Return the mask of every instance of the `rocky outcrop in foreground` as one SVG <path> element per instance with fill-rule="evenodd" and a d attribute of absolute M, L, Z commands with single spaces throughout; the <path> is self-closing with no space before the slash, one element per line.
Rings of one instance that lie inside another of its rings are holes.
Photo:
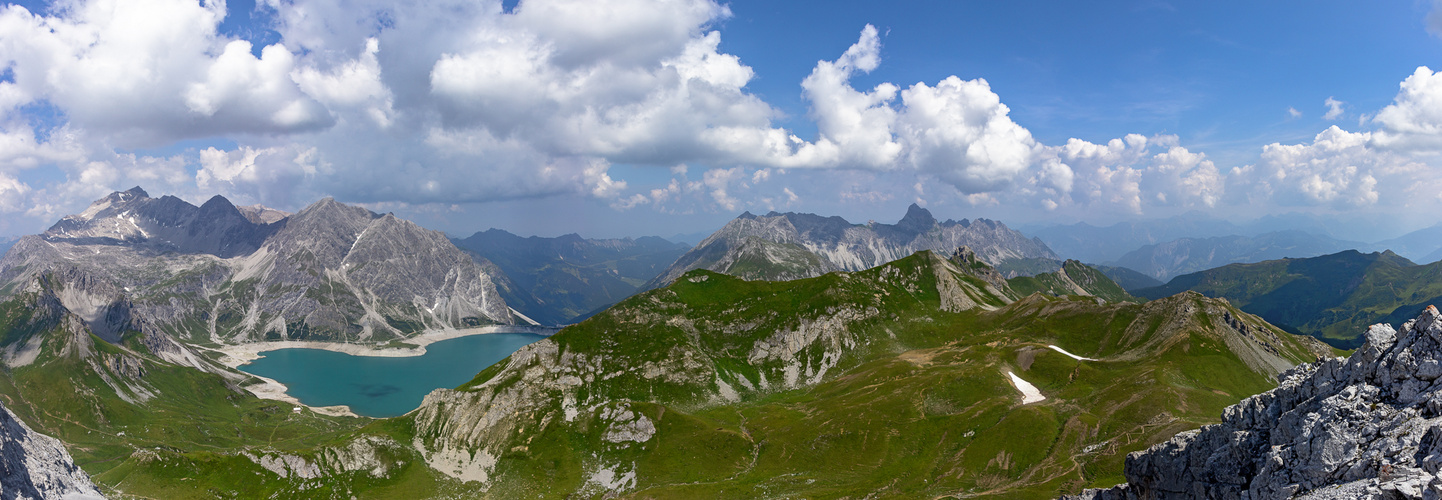
<path fill-rule="evenodd" d="M 4 405 L 0 402 L 0 499 L 69 499 L 74 500 L 103 498 L 87 474 L 76 465 L 58 440 L 35 432 L 11 413 Z"/>
<path fill-rule="evenodd" d="M 1402 325 L 1400 332 L 1385 324 L 1372 325 L 1366 333 L 1366 343 L 1348 358 L 1327 359 L 1301 366 L 1279 375 L 1280 387 L 1226 408 L 1221 423 L 1178 434 L 1168 441 L 1129 455 L 1124 468 L 1128 484 L 1105 490 L 1092 490 L 1067 498 L 1103 500 L 1208 498 L 1254 500 L 1292 498 L 1312 499 L 1355 498 L 1442 499 L 1442 375 L 1442 314 L 1430 305 L 1419 317 Z"/>

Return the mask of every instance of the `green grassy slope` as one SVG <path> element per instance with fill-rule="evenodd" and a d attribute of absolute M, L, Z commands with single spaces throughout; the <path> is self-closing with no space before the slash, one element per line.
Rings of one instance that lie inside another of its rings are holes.
<path fill-rule="evenodd" d="M 1125 454 L 1215 419 L 1223 407 L 1268 388 L 1279 369 L 1315 357 L 1320 346 L 1310 339 L 1291 336 L 1221 301 L 1189 293 L 1145 303 L 1099 303 L 1091 297 L 1017 297 L 987 266 L 963 266 L 926 251 L 870 270 L 786 282 L 749 281 L 707 271 L 692 271 L 668 287 L 644 293 L 519 351 L 455 390 L 437 390 L 415 413 L 384 420 L 330 417 L 255 398 L 222 377 L 166 363 L 146 353 L 133 334 L 113 346 L 77 329 L 78 319 L 42 305 L 40 296 L 0 304 L 0 347 L 46 339 L 40 359 L 0 373 L 0 397 L 37 430 L 65 440 L 79 463 L 112 495 L 146 498 L 563 498 L 945 497 L 1041 498 L 1119 482 Z M 1024 405 L 1008 371 L 1037 386 L 1048 399 Z M 154 397 L 126 402 L 137 387 Z M 1075 360 L 1048 345 L 1096 360 Z"/>
<path fill-rule="evenodd" d="M 488 494 L 499 497 L 619 494 L 643 498 L 866 497 L 913 498 L 952 495 L 1039 498 L 1119 482 L 1123 456 L 1180 431 L 1213 421 L 1224 406 L 1271 387 L 1276 370 L 1315 357 L 1321 345 L 1283 333 L 1223 303 L 1190 293 L 1146 304 L 1098 304 L 1093 298 L 1057 299 L 1034 296 L 999 308 L 944 312 L 940 281 L 958 268 L 938 269 L 941 259 L 923 252 L 876 269 L 787 282 L 746 281 L 706 271 L 692 271 L 671 287 L 642 294 L 514 355 L 456 391 L 438 391 L 410 418 L 424 447 L 434 453 L 457 447 L 485 458 Z M 1049 399 L 1026 406 L 1008 380 L 1008 370 L 1037 385 Z M 1079 361 L 1046 347 L 1053 344 L 1096 361 Z M 795 355 L 777 358 L 759 353 L 784 347 Z M 650 432 L 634 438 L 642 415 Z M 776 343 L 778 332 L 802 332 Z"/>
<path fill-rule="evenodd" d="M 1292 331 L 1317 336 L 1339 347 L 1350 348 L 1360 343 L 1360 334 L 1370 324 L 1386 321 L 1395 325 L 1416 315 L 1426 305 L 1442 301 L 1442 262 L 1419 266 L 1390 252 L 1363 254 L 1353 250 L 1307 259 L 1284 259 L 1251 264 L 1234 264 L 1210 270 L 1177 277 L 1165 286 L 1134 291 L 1140 297 L 1155 298 L 1189 290 L 1213 297 L 1225 298 L 1244 310 L 1260 316 L 1272 323 Z"/>
<path fill-rule="evenodd" d="M 1128 268 L 1122 267 L 1098 265 L 1094 264 L 1090 266 L 1105 274 L 1124 289 L 1128 291 L 1159 286 L 1165 284 L 1152 277 L 1137 271 Z"/>

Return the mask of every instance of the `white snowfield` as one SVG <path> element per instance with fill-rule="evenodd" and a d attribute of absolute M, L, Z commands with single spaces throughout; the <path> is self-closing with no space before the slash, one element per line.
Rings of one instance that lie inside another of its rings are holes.
<path fill-rule="evenodd" d="M 1060 353 L 1075 359 L 1083 361 L 1099 361 L 1098 359 L 1083 357 L 1076 355 L 1064 350 L 1058 346 L 1052 345 L 1048 345 L 1047 347 Z"/>
<path fill-rule="evenodd" d="M 1046 399 L 1035 386 L 1017 376 L 1012 371 L 1007 372 L 1016 388 L 1024 395 L 1023 404 L 1028 404 L 1042 401 Z"/>

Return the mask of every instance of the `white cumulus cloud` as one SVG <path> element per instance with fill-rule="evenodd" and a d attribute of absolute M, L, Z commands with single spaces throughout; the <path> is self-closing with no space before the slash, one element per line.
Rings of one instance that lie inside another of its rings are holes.
<path fill-rule="evenodd" d="M 259 59 L 250 53 L 251 43 L 217 36 L 215 29 L 224 15 L 224 3 L 177 0 L 94 0 L 69 4 L 52 16 L 40 16 L 13 4 L 0 11 L 0 60 L 14 73 L 14 90 L 31 101 L 43 100 L 62 108 L 73 125 L 132 144 L 160 144 L 177 139 L 217 134 L 295 132 L 326 127 L 332 120 L 323 107 L 300 91 L 290 76 L 295 57 L 281 44 L 264 48 Z"/>
<path fill-rule="evenodd" d="M 1343 113 L 1344 102 L 1336 100 L 1334 97 L 1329 97 L 1324 100 L 1324 105 L 1327 109 L 1323 116 L 1324 119 L 1329 120 L 1335 120 L 1341 117 Z"/>

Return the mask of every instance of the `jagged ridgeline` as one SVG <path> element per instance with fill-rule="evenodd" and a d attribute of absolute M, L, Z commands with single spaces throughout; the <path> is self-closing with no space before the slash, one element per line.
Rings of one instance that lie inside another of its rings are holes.
<path fill-rule="evenodd" d="M 172 196 L 152 199 L 139 187 L 95 201 L 84 213 L 66 217 L 42 234 L 22 238 L 0 261 L 0 292 L 12 292 L 47 274 L 62 282 L 60 298 L 64 306 L 89 322 L 98 331 L 107 331 L 117 309 L 144 319 L 146 325 L 187 342 L 221 344 L 290 339 L 377 342 L 408 336 L 423 330 L 515 322 L 497 288 L 493 264 L 457 249 L 445 236 L 389 214 L 381 215 L 326 198 L 293 215 L 258 207 L 237 208 L 220 195 L 197 207 Z"/>
<path fill-rule="evenodd" d="M 705 269 L 752 280 L 787 280 L 819 276 L 832 271 L 856 271 L 875 267 L 922 250 L 930 250 L 948 254 L 962 245 L 973 249 L 981 259 L 1008 276 L 1029 275 L 1056 270 L 1061 259 L 1038 239 L 1029 238 L 999 222 L 984 219 L 938 222 L 929 211 L 914 204 L 897 224 L 853 224 L 840 217 L 825 217 L 812 214 L 770 212 L 762 217 L 745 212 L 686 253 L 642 288 L 650 289 L 666 285 L 692 269 Z"/>
<path fill-rule="evenodd" d="M 432 469 L 496 498 L 622 495 L 647 498 L 860 497 L 932 498 L 950 495 L 1037 499 L 1120 482 L 1123 457 L 1177 432 L 1215 421 L 1222 407 L 1272 387 L 1275 374 L 1330 350 L 1313 339 L 1287 334 L 1220 301 L 1190 293 L 1142 304 L 1034 294 L 1020 299 L 994 269 L 963 251 L 951 260 L 927 250 L 870 270 L 783 282 L 749 281 L 705 270 L 689 271 L 666 288 L 643 293 L 556 335 L 523 348 L 456 390 L 436 390 L 404 422 L 396 440 L 414 443 Z M 1009 373 L 1037 387 L 1046 400 L 1025 405 Z"/>

